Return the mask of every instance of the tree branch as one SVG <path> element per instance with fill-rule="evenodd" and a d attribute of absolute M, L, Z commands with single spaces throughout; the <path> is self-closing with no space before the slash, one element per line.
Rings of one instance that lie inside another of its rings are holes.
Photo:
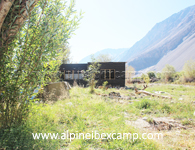
<path fill-rule="evenodd" d="M 2 0 L 0 4 L 0 31 L 1 29 L 1 28 L 6 17 L 12 5 L 15 0 Z"/>
<path fill-rule="evenodd" d="M 20 15 L 20 16 L 16 18 L 15 22 L 13 23 L 12 27 L 16 25 L 17 25 L 16 27 L 11 29 L 12 30 L 8 29 L 4 32 L 3 37 L 4 41 L 8 41 L 9 39 L 9 42 L 12 38 L 13 37 L 14 37 L 20 28 L 22 26 L 28 15 L 27 9 L 25 9 L 23 13 L 21 14 Z M 37 4 L 38 0 L 34 0 L 34 2 L 30 8 L 29 12 L 32 11 L 32 10 L 36 4 Z M 22 2 L 21 7 L 22 5 L 22 10 L 25 6 L 26 7 L 26 5 L 28 1 L 29 0 L 24 0 L 26 1 Z"/>

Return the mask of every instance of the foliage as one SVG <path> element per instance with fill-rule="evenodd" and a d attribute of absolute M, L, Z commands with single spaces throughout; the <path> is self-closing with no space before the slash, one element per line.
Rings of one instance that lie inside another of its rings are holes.
<path fill-rule="evenodd" d="M 63 48 L 62 46 L 62 53 L 59 57 L 58 60 L 59 58 L 62 62 L 62 64 L 65 64 L 70 63 L 71 59 L 70 58 L 70 49 L 66 44 Z"/>
<path fill-rule="evenodd" d="M 130 83 L 132 78 L 135 74 L 135 69 L 131 66 L 126 66 L 126 75 L 125 73 L 127 83 Z"/>
<path fill-rule="evenodd" d="M 13 149 L 44 149 L 48 150 L 59 149 L 89 149 L 93 148 L 102 149 L 116 149 L 120 147 L 122 149 L 162 149 L 162 147 L 153 140 L 141 139 L 128 139 L 115 139 L 117 140 L 110 139 L 106 140 L 102 139 L 77 139 L 70 141 L 70 139 L 61 140 L 55 139 L 52 140 L 48 138 L 48 140 L 43 140 L 41 137 L 38 141 L 33 139 L 32 133 L 66 133 L 67 129 L 71 133 L 87 133 L 98 132 L 99 134 L 104 133 L 138 133 L 140 137 L 142 135 L 135 129 L 129 125 L 125 124 L 124 111 L 128 110 L 132 111 L 130 105 L 122 105 L 118 103 L 107 102 L 102 98 L 97 95 L 91 94 L 88 92 L 89 88 L 73 87 L 70 92 L 71 99 L 67 99 L 62 101 L 58 101 L 52 105 L 49 104 L 44 107 L 40 104 L 34 104 L 26 121 L 24 126 L 13 129 L 11 132 L 4 132 L 3 136 L 0 135 L 0 139 L 2 148 Z M 15 135 L 18 139 L 13 140 Z M 6 136 L 10 141 L 4 139 Z M 69 105 L 70 102 L 73 105 Z"/>
<path fill-rule="evenodd" d="M 151 71 L 147 73 L 149 78 L 151 79 L 156 77 L 155 72 Z"/>
<path fill-rule="evenodd" d="M 184 76 L 187 82 L 189 79 L 189 81 L 195 79 L 195 60 L 190 60 L 186 62 L 183 68 Z"/>
<path fill-rule="evenodd" d="M 69 39 L 77 27 L 80 19 L 75 13 L 76 13 L 74 9 L 75 2 L 72 0 L 69 7 L 64 3 L 59 0 L 40 0 L 36 6 L 34 7 L 33 11 L 29 11 L 27 6 L 26 8 L 28 12 L 28 19 L 24 23 L 23 27 L 19 29 L 18 33 L 16 37 L 13 41 L 2 46 L 0 50 L 1 51 L 5 52 L 3 58 L 0 62 L 0 108 L 0 128 L 10 128 L 13 126 L 19 126 L 27 117 L 31 102 L 34 101 L 30 98 L 34 95 L 34 90 L 43 86 L 51 80 L 50 77 L 55 75 L 61 61 L 59 57 L 63 51 L 63 47 L 67 44 Z M 14 22 L 14 12 L 12 13 L 13 18 L 12 22 Z M 12 7 L 17 9 L 17 5 Z M 10 29 L 10 26 L 6 27 Z"/>
<path fill-rule="evenodd" d="M 141 117 L 148 117 L 147 121 L 152 122 L 154 117 L 168 117 L 178 119 L 185 125 L 194 124 L 195 115 L 194 115 L 195 105 L 192 104 L 192 99 L 195 95 L 194 91 L 195 87 L 190 86 L 190 87 L 170 85 L 162 85 L 155 85 L 147 87 L 147 91 L 151 92 L 158 91 L 163 91 L 169 93 L 173 96 L 173 100 L 161 99 L 161 98 L 145 96 L 144 98 L 139 97 L 139 101 L 135 101 L 128 105 L 129 101 L 124 100 L 122 104 L 112 99 L 89 93 L 89 88 L 73 87 L 70 92 L 70 99 L 59 101 L 53 104 L 48 104 L 42 107 L 42 104 L 34 104 L 24 125 L 16 128 L 11 128 L 11 131 L 0 130 L 0 142 L 1 148 L 12 149 L 80 149 L 90 149 L 94 147 L 101 149 L 116 149 L 120 147 L 122 149 L 166 149 L 171 147 L 173 149 L 180 149 L 187 145 L 194 147 L 194 141 L 193 137 L 195 133 L 194 130 L 181 130 L 181 134 L 183 135 L 182 132 L 189 132 L 184 134 L 189 136 L 181 136 L 181 138 L 177 138 L 172 144 L 165 147 L 162 147 L 160 143 L 153 140 L 148 140 L 138 139 L 134 141 L 125 139 L 115 140 L 110 139 L 106 140 L 96 140 L 76 139 L 70 142 L 70 139 L 60 140 L 45 140 L 41 139 L 37 140 L 33 140 L 32 133 L 64 133 L 68 130 L 73 133 L 77 132 L 80 133 L 90 133 L 93 131 L 98 131 L 98 133 L 139 133 L 139 130 L 132 127 L 124 122 L 133 121 Z M 118 89 L 111 88 L 105 91 L 97 88 L 97 92 L 102 94 L 107 94 L 111 92 L 118 92 Z M 168 131 L 162 131 L 167 135 L 163 137 L 164 141 L 170 141 L 172 138 L 172 134 L 166 134 Z M 125 90 L 120 90 L 121 95 L 133 94 L 135 91 Z M 184 97 L 185 101 L 178 100 L 182 92 Z M 128 118 L 124 115 L 124 111 L 129 116 Z M 183 140 L 186 144 L 184 145 Z"/>
<path fill-rule="evenodd" d="M 165 103 L 164 105 L 163 103 L 161 109 L 164 114 L 166 111 L 166 113 L 170 113 L 172 111 L 171 107 L 167 104 Z"/>
<path fill-rule="evenodd" d="M 141 76 L 141 78 L 142 80 L 148 76 L 148 75 L 143 73 Z"/>
<path fill-rule="evenodd" d="M 100 68 L 100 64 L 95 61 L 95 60 L 92 55 L 92 61 L 94 62 L 90 62 L 92 63 L 88 66 L 88 70 L 84 71 L 84 80 L 88 82 L 88 84 L 90 87 L 90 93 L 93 93 L 94 91 L 95 84 L 98 82 L 95 80 L 96 75 L 99 73 L 100 73 L 99 68 Z"/>
<path fill-rule="evenodd" d="M 103 86 L 103 90 L 105 90 L 108 83 L 108 81 L 104 81 L 102 85 Z"/>
<path fill-rule="evenodd" d="M 161 79 L 161 74 L 162 73 L 158 72 L 154 75 L 159 79 Z"/>
<path fill-rule="evenodd" d="M 140 109 L 146 109 L 150 108 L 152 104 L 151 103 L 149 100 L 142 100 L 142 101 L 136 104 L 136 107 Z"/>
<path fill-rule="evenodd" d="M 112 61 L 112 57 L 108 54 L 99 54 L 96 59 L 98 62 L 111 62 Z"/>
<path fill-rule="evenodd" d="M 162 80 L 163 78 L 166 82 L 170 81 L 173 81 L 173 79 L 175 75 L 176 72 L 174 67 L 170 65 L 167 64 L 163 69 L 161 74 L 162 76 Z"/>
<path fill-rule="evenodd" d="M 147 75 L 149 74 L 142 74 L 141 79 L 144 80 L 145 83 L 149 84 L 150 80 L 149 76 Z"/>

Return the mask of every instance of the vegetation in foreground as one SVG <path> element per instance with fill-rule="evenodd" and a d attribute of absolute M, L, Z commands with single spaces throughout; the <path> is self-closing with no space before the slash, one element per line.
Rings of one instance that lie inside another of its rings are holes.
<path fill-rule="evenodd" d="M 123 90 L 111 89 L 105 90 L 97 89 L 95 90 L 96 94 L 90 94 L 90 88 L 85 88 L 75 87 L 71 89 L 70 98 L 56 102 L 52 104 L 34 104 L 34 105 L 25 123 L 19 127 L 15 128 L 14 127 L 9 131 L 7 130 L 1 131 L 0 141 L 1 147 L 9 149 L 61 149 L 65 148 L 74 149 L 92 149 L 96 148 L 109 149 L 154 149 L 185 148 L 192 149 L 195 147 L 194 143 L 194 133 L 192 129 L 194 129 L 194 122 L 195 118 L 194 114 L 195 106 L 192 102 L 195 98 L 194 87 L 174 86 L 160 85 L 162 86 L 152 85 L 147 90 L 151 92 L 158 91 L 163 91 L 172 95 L 173 99 L 171 100 L 167 100 L 158 98 L 146 97 L 141 98 L 137 97 L 137 102 L 129 103 L 134 100 L 123 100 L 123 103 L 116 100 L 105 97 L 101 97 L 96 93 L 103 94 L 107 94 L 112 91 L 120 92 L 123 95 L 127 96 L 135 92 L 131 90 Z M 176 141 L 171 144 L 171 139 L 177 138 L 165 133 L 164 143 L 152 140 L 140 140 L 142 139 L 134 140 L 101 140 L 89 139 L 91 140 L 83 139 L 80 140 L 76 139 L 71 141 L 69 140 L 50 140 L 52 139 L 45 140 L 41 139 L 37 140 L 33 139 L 32 133 L 63 133 L 68 130 L 69 132 L 76 133 L 90 133 L 95 130 L 99 133 L 134 133 L 138 132 L 140 135 L 142 131 L 126 124 L 125 125 L 125 120 L 135 120 L 138 118 L 146 116 L 149 117 L 157 116 L 155 117 L 165 116 L 180 120 L 184 126 L 185 124 L 189 129 L 180 131 L 180 133 L 186 136 L 178 137 Z M 129 114 L 128 118 L 124 117 L 124 112 Z M 184 142 L 185 140 L 189 141 Z"/>
<path fill-rule="evenodd" d="M 78 132 L 87 133 L 91 133 L 92 131 L 96 131 L 99 133 L 134 133 L 138 131 L 131 127 L 125 124 L 125 120 L 124 116 L 122 112 L 127 111 L 127 107 L 118 104 L 113 101 L 109 101 L 107 102 L 103 99 L 96 95 L 89 94 L 90 88 L 77 88 L 79 87 L 71 89 L 71 98 L 61 101 L 59 101 L 53 104 L 48 104 L 43 107 L 42 108 L 42 104 L 35 104 L 29 116 L 24 125 L 17 128 L 13 128 L 9 131 L 1 131 L 1 147 L 9 149 L 42 149 L 58 149 L 62 148 L 79 149 L 101 148 L 108 149 L 135 149 L 139 148 L 152 149 L 156 149 L 160 146 L 149 140 L 107 140 L 73 140 L 71 143 L 70 140 L 34 140 L 31 133 L 63 133 L 68 130 L 74 133 Z"/>

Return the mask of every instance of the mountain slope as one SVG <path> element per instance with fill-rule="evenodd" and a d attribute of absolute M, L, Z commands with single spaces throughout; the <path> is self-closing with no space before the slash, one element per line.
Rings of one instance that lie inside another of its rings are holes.
<path fill-rule="evenodd" d="M 158 71 L 163 69 L 166 64 L 170 64 L 170 65 L 174 66 L 177 71 L 181 71 L 183 67 L 183 66 L 187 61 L 187 60 L 191 59 L 195 59 L 195 34 L 192 35 L 180 44 L 177 48 L 170 52 L 166 55 L 154 66 L 153 70 L 154 70 Z"/>
<path fill-rule="evenodd" d="M 109 55 L 112 59 L 112 61 L 117 61 L 115 62 L 119 61 L 125 51 L 129 49 L 127 48 L 122 48 L 118 49 L 106 49 L 99 51 L 94 54 L 94 57 L 96 57 L 100 55 L 101 54 L 105 54 Z M 78 63 L 86 63 L 91 61 L 91 55 L 85 57 Z"/>
<path fill-rule="evenodd" d="M 136 43 L 128 50 L 126 51 L 124 56 L 119 60 L 121 61 L 127 61 L 128 65 L 132 66 L 138 71 L 157 64 L 165 55 L 174 50 L 187 39 L 192 35 L 195 33 L 195 6 L 191 6 L 173 15 L 160 23 L 158 23 L 148 32 L 146 36 Z M 188 40 L 191 40 L 195 37 L 193 36 Z M 166 60 L 164 57 L 164 62 L 166 62 Z M 180 54 L 179 51 L 178 54 Z"/>

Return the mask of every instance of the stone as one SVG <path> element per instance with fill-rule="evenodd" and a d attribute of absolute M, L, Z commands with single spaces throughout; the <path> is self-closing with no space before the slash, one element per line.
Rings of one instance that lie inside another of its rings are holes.
<path fill-rule="evenodd" d="M 74 104 L 71 102 L 67 103 L 65 104 L 71 106 Z"/>

